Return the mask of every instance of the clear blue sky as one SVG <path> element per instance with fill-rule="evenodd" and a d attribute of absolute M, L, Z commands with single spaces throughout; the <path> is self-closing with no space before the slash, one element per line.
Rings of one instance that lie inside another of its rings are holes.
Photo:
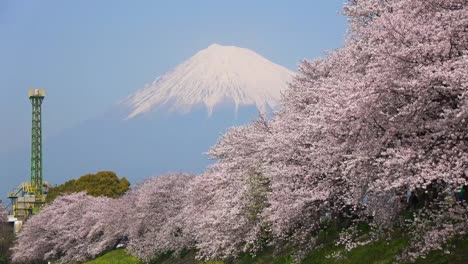
<path fill-rule="evenodd" d="M 0 0 L 0 123 L 0 155 L 21 147 L 29 147 L 30 138 L 30 105 L 26 95 L 29 87 L 47 88 L 48 96 L 44 103 L 45 127 L 44 136 L 51 136 L 67 128 L 104 112 L 121 99 L 210 44 L 234 45 L 251 49 L 273 61 L 294 70 L 301 59 L 320 57 L 327 51 L 342 46 L 346 29 L 346 20 L 340 13 L 344 0 L 259 1 L 245 0 L 226 1 L 212 0 L 131 1 L 99 0 L 66 1 Z"/>

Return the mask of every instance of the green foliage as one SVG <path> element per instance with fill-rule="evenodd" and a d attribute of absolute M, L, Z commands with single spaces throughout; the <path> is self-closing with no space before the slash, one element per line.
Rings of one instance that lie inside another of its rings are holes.
<path fill-rule="evenodd" d="M 141 262 L 136 258 L 130 255 L 123 249 L 117 249 L 108 252 L 101 256 L 91 261 L 84 263 L 87 264 L 136 264 L 140 264 Z"/>
<path fill-rule="evenodd" d="M 66 194 L 77 192 L 86 191 L 89 195 L 96 196 L 105 196 L 113 198 L 117 198 L 123 194 L 129 189 L 130 185 L 129 181 L 125 177 L 119 178 L 114 172 L 110 171 L 102 171 L 95 174 L 89 174 L 82 176 L 78 180 L 73 179 L 61 185 L 54 187 L 50 187 L 46 200 L 46 202 L 50 203 L 57 197 L 61 195 Z"/>

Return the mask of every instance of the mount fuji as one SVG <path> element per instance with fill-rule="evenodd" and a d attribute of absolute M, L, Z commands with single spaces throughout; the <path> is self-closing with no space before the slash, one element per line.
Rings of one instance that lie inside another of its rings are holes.
<path fill-rule="evenodd" d="M 127 98 L 124 102 L 131 110 L 128 119 L 166 105 L 170 111 L 188 112 L 198 105 L 204 105 L 211 116 L 215 106 L 230 101 L 235 105 L 236 110 L 241 106 L 255 105 L 261 112 L 265 112 L 276 107 L 282 91 L 287 87 L 287 83 L 291 80 L 293 73 L 287 69 L 271 62 L 251 50 L 232 46 L 223 46 L 214 44 L 199 52 L 188 60 L 178 66 L 173 70 L 158 78 L 154 82 Z"/>
<path fill-rule="evenodd" d="M 52 138 L 47 138 L 44 142 L 44 170 L 45 180 L 53 184 L 59 184 L 87 173 L 91 173 L 102 170 L 111 170 L 133 182 L 141 181 L 144 177 L 177 171 L 200 173 L 211 163 L 206 153 L 209 149 L 228 128 L 246 123 L 257 117 L 259 112 L 267 113 L 277 108 L 280 96 L 294 76 L 294 72 L 272 62 L 248 49 L 231 46 L 224 46 L 213 44 L 139 90 L 120 101 L 104 115 L 87 121 Z M 28 167 L 28 153 L 18 153 L 18 155 L 10 155 L 6 165 L 10 175 L 28 175 L 28 171 L 18 171 Z M 20 181 L 5 184 L 16 186 Z"/>

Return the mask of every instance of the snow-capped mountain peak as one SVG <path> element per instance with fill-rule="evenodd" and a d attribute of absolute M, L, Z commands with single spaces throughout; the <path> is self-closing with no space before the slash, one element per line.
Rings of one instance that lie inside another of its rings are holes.
<path fill-rule="evenodd" d="M 234 102 L 236 109 L 241 105 L 254 105 L 262 112 L 276 107 L 282 91 L 287 88 L 287 83 L 291 81 L 294 73 L 287 69 L 270 61 L 248 49 L 231 46 L 224 46 L 217 44 L 213 44 L 199 52 L 189 59 L 127 98 L 124 102 L 130 109 L 129 119 L 162 106 L 166 106 L 173 111 L 189 112 L 195 105 L 205 105 L 210 115 L 215 106 L 226 102 Z"/>

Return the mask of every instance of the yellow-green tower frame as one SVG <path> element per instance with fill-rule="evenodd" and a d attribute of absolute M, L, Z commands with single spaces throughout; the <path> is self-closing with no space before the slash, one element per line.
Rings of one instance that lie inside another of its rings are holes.
<path fill-rule="evenodd" d="M 31 102 L 32 106 L 32 124 L 31 157 L 31 169 L 30 182 L 32 194 L 43 196 L 43 159 L 42 136 L 42 103 L 45 97 L 45 89 L 29 89 L 29 98 Z"/>

